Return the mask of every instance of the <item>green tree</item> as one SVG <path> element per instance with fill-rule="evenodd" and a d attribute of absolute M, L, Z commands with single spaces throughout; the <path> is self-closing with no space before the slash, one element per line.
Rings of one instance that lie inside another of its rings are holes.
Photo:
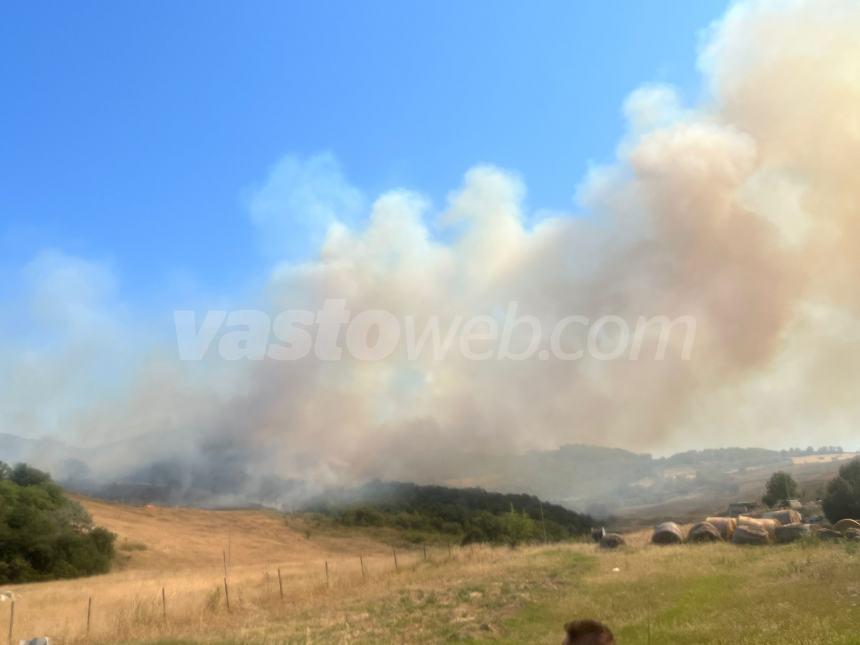
<path fill-rule="evenodd" d="M 510 512 L 503 515 L 500 519 L 504 540 L 509 546 L 514 547 L 522 543 L 535 538 L 537 533 L 536 523 L 524 512 L 519 512 L 511 508 Z"/>
<path fill-rule="evenodd" d="M 20 463 L 11 469 L 0 462 L 0 584 L 24 582 L 84 576 L 108 571 L 114 555 L 114 535 L 103 528 L 93 527 L 91 518 L 80 505 L 66 497 L 60 487 L 53 482 L 48 474 Z"/>
<path fill-rule="evenodd" d="M 779 471 L 772 474 L 766 485 L 766 493 L 761 500 L 768 506 L 773 506 L 782 500 L 786 500 L 798 497 L 798 491 L 797 484 L 791 475 L 781 471 Z"/>
<path fill-rule="evenodd" d="M 840 467 L 838 476 L 828 483 L 822 506 L 825 514 L 830 522 L 835 522 L 845 518 L 860 519 L 860 459 L 855 459 Z"/>
<path fill-rule="evenodd" d="M 48 483 L 51 479 L 49 474 L 23 463 L 17 463 L 11 472 L 10 479 L 16 484 L 20 486 L 29 486 L 40 485 Z"/>

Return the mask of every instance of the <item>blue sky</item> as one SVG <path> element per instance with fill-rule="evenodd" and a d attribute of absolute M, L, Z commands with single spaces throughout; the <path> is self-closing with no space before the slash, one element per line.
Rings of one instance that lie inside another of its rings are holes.
<path fill-rule="evenodd" d="M 624 127 L 620 111 L 625 96 L 644 81 L 674 83 L 688 101 L 700 93 L 694 59 L 701 30 L 725 10 L 726 1 L 703 0 L 693 3 L 653 0 L 649 2 L 256 2 L 6 2 L 0 15 L 0 269 L 9 275 L 46 248 L 109 264 L 126 300 L 157 300 L 166 283 L 186 280 L 211 293 L 228 292 L 266 270 L 272 258 L 251 222 L 249 196 L 287 154 L 303 160 L 322 152 L 369 198 L 400 185 L 423 191 L 439 206 L 472 164 L 488 162 L 520 172 L 528 186 L 530 208 L 570 209 L 574 190 L 591 163 L 610 160 Z M 312 254 L 314 238 L 305 227 L 296 226 L 285 255 Z"/>

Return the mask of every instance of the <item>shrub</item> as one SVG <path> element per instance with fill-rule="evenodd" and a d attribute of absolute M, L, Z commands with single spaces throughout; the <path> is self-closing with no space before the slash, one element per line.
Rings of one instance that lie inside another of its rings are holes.
<path fill-rule="evenodd" d="M 114 556 L 114 535 L 105 529 L 92 526 L 91 518 L 81 506 L 64 495 L 62 489 L 53 482 L 48 474 L 23 464 L 10 468 L 0 461 L 0 583 L 15 583 L 92 575 L 108 571 Z"/>
<path fill-rule="evenodd" d="M 834 523 L 845 518 L 851 518 L 856 519 L 860 518 L 860 459 L 855 459 L 840 467 L 838 476 L 828 483 L 822 505 L 825 514 L 829 521 Z"/>
<path fill-rule="evenodd" d="M 772 474 L 766 485 L 766 492 L 762 500 L 768 507 L 773 506 L 781 501 L 796 498 L 798 494 L 797 484 L 791 475 L 781 471 Z"/>

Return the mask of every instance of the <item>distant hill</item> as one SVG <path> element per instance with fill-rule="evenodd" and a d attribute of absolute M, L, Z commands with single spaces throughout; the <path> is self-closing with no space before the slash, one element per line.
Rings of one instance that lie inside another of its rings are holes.
<path fill-rule="evenodd" d="M 51 458 L 55 456 L 66 457 L 72 451 L 69 447 L 60 442 L 48 439 L 30 439 L 7 433 L 0 433 L 0 460 L 10 463 L 26 461 L 31 461 L 40 455 Z"/>
<path fill-rule="evenodd" d="M 418 531 L 444 533 L 463 542 L 505 542 L 514 543 L 531 540 L 562 540 L 586 534 L 594 523 L 590 517 L 553 504 L 546 503 L 531 495 L 489 492 L 478 488 L 452 488 L 440 486 L 424 486 L 408 483 L 374 481 L 356 488 L 331 491 L 308 502 L 303 511 L 321 513 L 350 526 L 387 526 Z"/>
<path fill-rule="evenodd" d="M 390 462 L 391 471 L 375 474 L 390 481 L 409 480 L 421 485 L 442 485 L 457 488 L 476 488 L 503 493 L 524 493 L 597 517 L 612 515 L 647 517 L 681 509 L 695 516 L 700 510 L 711 511 L 741 497 L 760 498 L 766 478 L 775 470 L 788 470 L 812 498 L 838 468 L 837 458 L 853 456 L 833 446 L 778 451 L 761 448 L 729 448 L 689 451 L 659 458 L 616 448 L 571 444 L 549 451 L 537 451 L 514 455 L 496 455 L 459 452 L 425 453 L 417 463 L 406 459 Z M 254 457 L 237 450 L 234 446 L 200 444 L 200 437 L 190 432 L 179 435 L 154 433 L 120 440 L 84 451 L 52 440 L 31 440 L 0 432 L 0 460 L 11 462 L 25 461 L 54 473 L 57 480 L 71 490 L 106 499 L 142 503 L 180 504 L 211 508 L 261 505 L 274 508 L 294 509 L 320 488 L 284 473 L 261 472 L 253 469 Z"/>
<path fill-rule="evenodd" d="M 689 451 L 662 458 L 617 449 L 583 445 L 567 445 L 556 450 L 505 456 L 471 455 L 456 461 L 456 474 L 445 480 L 448 485 L 471 485 L 504 492 L 525 492 L 600 517 L 611 515 L 649 516 L 660 517 L 680 510 L 693 516 L 703 511 L 716 510 L 732 500 L 745 497 L 756 499 L 762 495 L 765 480 L 775 469 L 793 473 L 807 496 L 815 497 L 822 484 L 837 471 L 839 460 L 854 455 L 832 446 L 778 451 L 759 448 L 730 448 Z"/>

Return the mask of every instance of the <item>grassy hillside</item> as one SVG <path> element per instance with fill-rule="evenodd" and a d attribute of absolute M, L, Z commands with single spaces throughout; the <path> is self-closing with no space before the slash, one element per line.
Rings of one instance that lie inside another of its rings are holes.
<path fill-rule="evenodd" d="M 447 642 L 560 643 L 562 623 L 574 617 L 593 616 L 610 624 L 625 645 L 653 643 L 803 643 L 860 644 L 857 627 L 860 608 L 860 552 L 850 544 L 813 543 L 755 548 L 715 545 L 657 547 L 647 544 L 648 532 L 629 535 L 629 549 L 605 552 L 588 543 L 511 548 L 429 546 L 425 560 L 423 549 L 397 549 L 397 568 L 389 545 L 369 537 L 365 530 L 315 531 L 306 519 L 259 511 L 216 511 L 122 506 L 83 499 L 82 503 L 96 520 L 118 534 L 128 559 L 125 567 L 104 576 L 10 587 L 17 596 L 14 638 L 46 633 L 67 644 L 84 643 L 87 602 L 92 597 L 91 643 L 314 643 Z M 228 552 L 229 611 L 224 596 L 224 549 Z M 6 633 L 8 616 L 0 605 L 0 629 Z M 279 568 L 285 593 L 281 601 L 278 582 Z"/>

